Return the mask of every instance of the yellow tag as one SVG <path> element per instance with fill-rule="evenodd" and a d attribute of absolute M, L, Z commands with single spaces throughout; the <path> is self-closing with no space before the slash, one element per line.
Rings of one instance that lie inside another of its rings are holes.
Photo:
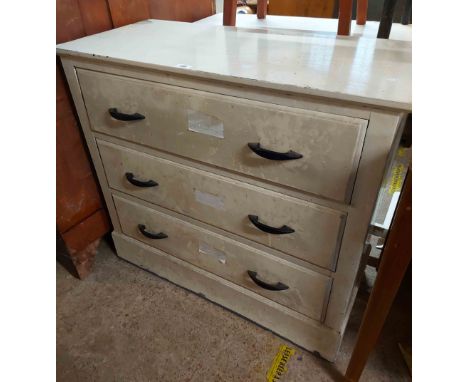
<path fill-rule="evenodd" d="M 281 345 L 277 354 L 267 375 L 267 382 L 274 382 L 279 381 L 281 376 L 285 374 L 287 371 L 286 365 L 292 355 L 293 356 L 295 354 L 295 350 L 285 345 Z"/>
<path fill-rule="evenodd" d="M 393 194 L 393 193 L 401 190 L 403 181 L 403 172 L 405 168 L 403 164 L 399 164 L 392 169 L 392 173 L 391 182 L 388 192 L 389 194 Z"/>

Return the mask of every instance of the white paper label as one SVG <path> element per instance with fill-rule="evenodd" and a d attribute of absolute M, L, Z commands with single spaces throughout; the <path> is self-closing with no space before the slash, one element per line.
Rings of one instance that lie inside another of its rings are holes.
<path fill-rule="evenodd" d="M 222 196 L 218 196 L 208 193 L 203 192 L 198 190 L 195 190 L 195 197 L 197 201 L 201 203 L 217 209 L 224 210 L 225 208 L 224 203 L 224 199 Z"/>
<path fill-rule="evenodd" d="M 199 245 L 199 253 L 210 256 L 217 260 L 222 264 L 226 264 L 226 256 L 224 252 L 215 248 L 204 242 L 200 242 Z"/>
<path fill-rule="evenodd" d="M 188 127 L 189 131 L 190 131 L 220 138 L 224 138 L 224 126 L 222 122 L 217 118 L 201 112 L 189 110 L 187 112 Z"/>

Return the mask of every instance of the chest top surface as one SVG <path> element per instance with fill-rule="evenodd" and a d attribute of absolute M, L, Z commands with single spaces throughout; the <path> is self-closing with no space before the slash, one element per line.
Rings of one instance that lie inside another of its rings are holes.
<path fill-rule="evenodd" d="M 323 36 L 304 31 L 248 29 L 157 20 L 148 20 L 58 45 L 57 54 L 85 57 L 101 61 L 162 70 L 168 72 L 187 74 L 195 77 L 227 81 L 233 83 L 275 89 L 345 101 L 408 111 L 411 111 L 411 42 L 354 37 Z"/>

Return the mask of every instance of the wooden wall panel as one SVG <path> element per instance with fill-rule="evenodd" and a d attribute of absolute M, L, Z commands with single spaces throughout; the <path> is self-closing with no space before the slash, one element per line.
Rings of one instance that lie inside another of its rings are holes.
<path fill-rule="evenodd" d="M 109 7 L 113 22 L 114 27 L 118 27 L 139 21 L 151 18 L 158 19 L 191 22 L 210 16 L 214 14 L 214 5 L 213 0 L 108 0 Z"/>
<path fill-rule="evenodd" d="M 85 34 L 83 23 L 81 17 L 81 13 L 78 2 L 77 0 L 57 0 L 56 5 L 56 42 L 60 43 L 76 39 L 84 36 Z"/>
<path fill-rule="evenodd" d="M 68 92 L 65 86 L 63 75 L 57 66 L 57 108 L 56 131 L 56 221 L 58 229 L 62 233 L 70 229 L 102 207 L 99 190 L 87 155 L 76 118 L 68 96 Z"/>
<path fill-rule="evenodd" d="M 148 0 L 151 18 L 167 20 L 171 20 L 191 22 L 210 16 L 214 14 L 214 4 L 212 0 Z"/>
<path fill-rule="evenodd" d="M 62 233 L 70 229 L 103 207 L 98 186 L 92 169 L 74 110 L 71 98 L 59 62 L 57 62 L 56 71 L 56 172 L 57 179 L 56 188 L 56 220 L 58 230 Z M 56 6 L 56 35 L 57 43 L 71 40 L 112 28 L 112 24 L 106 0 L 58 0 Z"/>
<path fill-rule="evenodd" d="M 107 0 L 79 0 L 79 5 L 83 24 L 86 35 L 96 34 L 113 28 L 113 25 L 110 14 L 109 7 Z"/>
<path fill-rule="evenodd" d="M 268 14 L 275 15 L 301 16 L 306 17 L 321 17 L 332 18 L 335 4 L 335 0 L 269 0 L 268 10 Z"/>
<path fill-rule="evenodd" d="M 57 58 L 56 69 L 56 223 L 59 237 L 63 240 L 65 251 L 57 251 L 57 258 L 70 264 L 77 275 L 81 278 L 85 277 L 91 270 L 94 258 L 100 238 L 110 230 L 110 223 L 101 197 L 100 192 L 74 110 L 73 105 L 60 64 Z M 56 7 L 56 43 L 64 42 L 113 28 L 112 23 L 106 0 L 57 0 Z"/>
<path fill-rule="evenodd" d="M 115 28 L 150 18 L 150 16 L 148 0 L 108 0 L 109 8 L 114 26 Z"/>

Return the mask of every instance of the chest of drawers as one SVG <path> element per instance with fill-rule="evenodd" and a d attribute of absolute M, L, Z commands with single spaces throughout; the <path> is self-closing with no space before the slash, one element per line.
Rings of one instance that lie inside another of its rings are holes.
<path fill-rule="evenodd" d="M 58 50 L 113 224 L 113 237 L 119 256 L 222 305 L 332 361 L 336 356 L 355 294 L 363 259 L 362 251 L 380 183 L 411 105 L 410 83 L 411 59 L 409 47 L 385 41 L 320 38 L 303 34 L 271 34 L 227 28 L 151 20 L 60 45 Z"/>

